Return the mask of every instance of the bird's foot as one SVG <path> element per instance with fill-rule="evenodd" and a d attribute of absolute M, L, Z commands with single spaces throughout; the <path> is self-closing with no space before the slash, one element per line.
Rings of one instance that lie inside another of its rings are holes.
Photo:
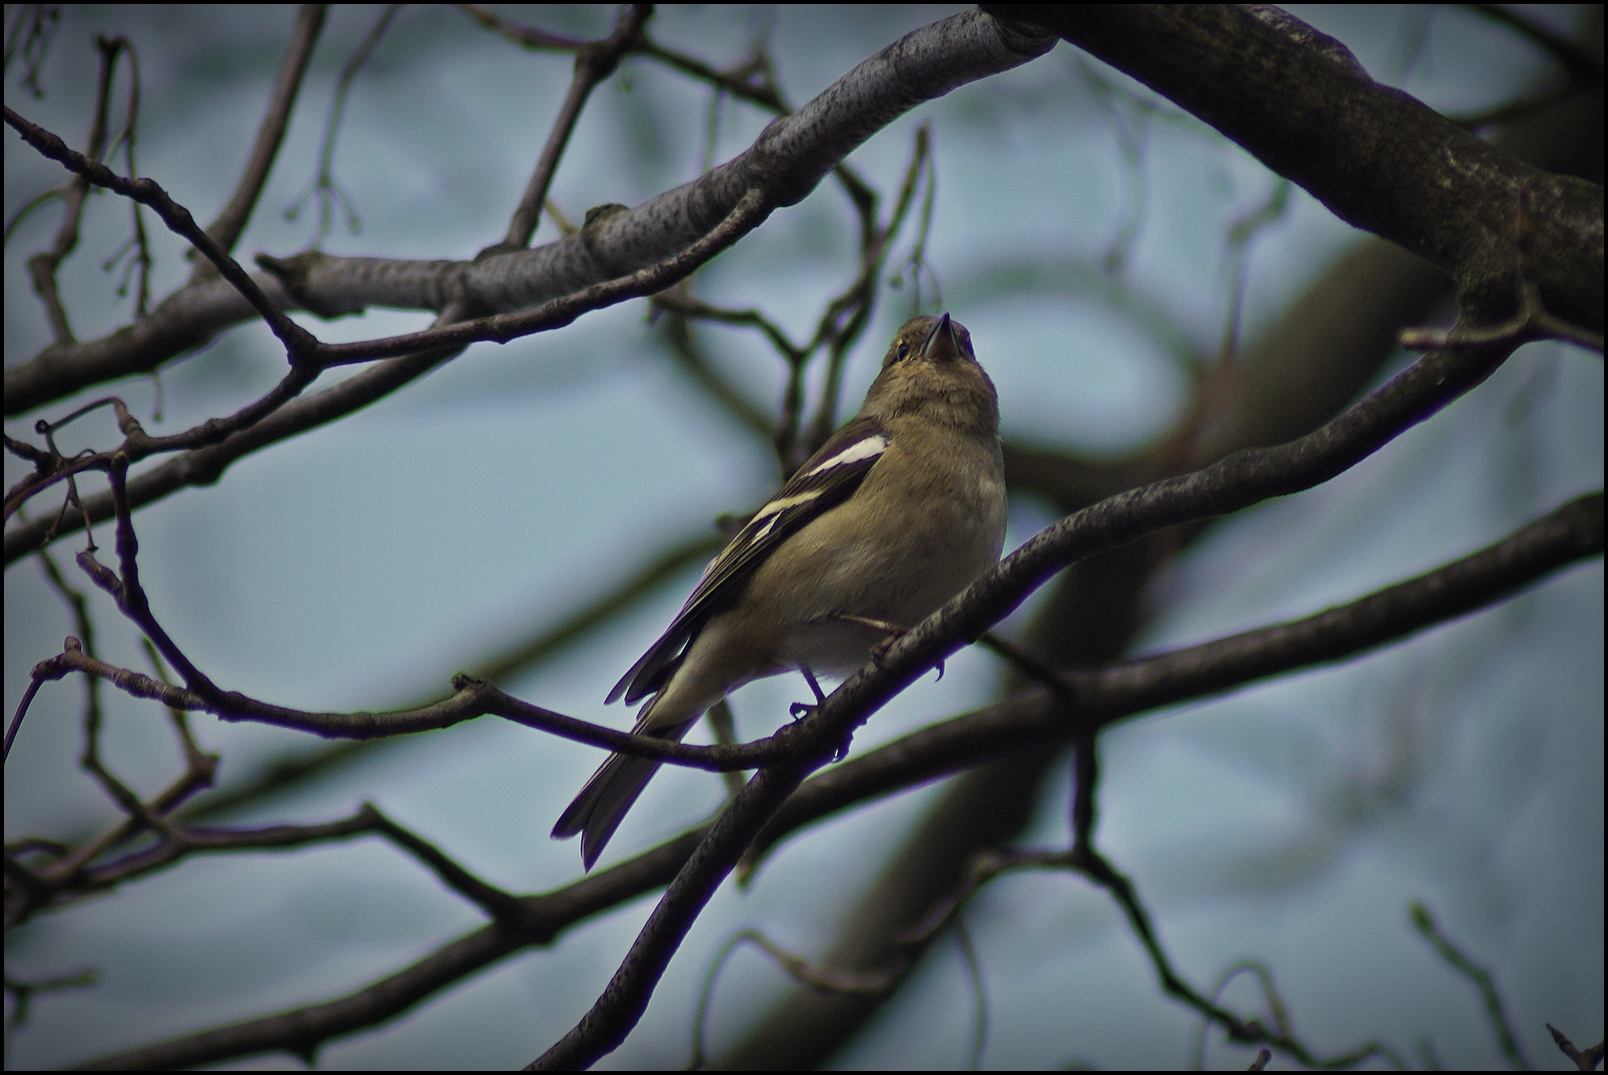
<path fill-rule="evenodd" d="M 890 637 L 872 647 L 870 654 L 872 662 L 880 669 L 885 669 L 886 665 L 884 659 L 887 652 L 898 638 Z M 943 678 L 945 667 L 944 662 L 941 658 L 936 665 L 938 681 Z"/>
<path fill-rule="evenodd" d="M 882 633 L 885 637 L 870 649 L 870 659 L 879 669 L 885 667 L 884 656 L 893 643 L 908 632 L 906 628 L 890 622 L 846 613 L 837 613 L 833 616 L 840 621 L 860 625 Z"/>

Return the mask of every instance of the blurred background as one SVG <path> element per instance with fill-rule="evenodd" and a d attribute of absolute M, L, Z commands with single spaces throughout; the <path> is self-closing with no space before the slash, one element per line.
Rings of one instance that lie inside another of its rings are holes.
<path fill-rule="evenodd" d="M 1359 660 L 1132 721 L 1103 736 L 1100 847 L 1137 885 L 1179 970 L 1204 991 L 1242 958 L 1269 966 L 1298 1033 L 1325 1056 L 1381 1040 L 1414 1066 L 1480 1067 L 1504 1062 L 1478 996 L 1410 927 L 1407 905 L 1420 899 L 1471 957 L 1494 972 L 1530 1062 L 1556 1064 L 1548 1021 L 1584 1046 L 1601 1039 L 1603 924 L 1602 566 L 1571 569 L 1494 609 Z M 692 377 L 676 324 L 636 300 L 505 346 L 483 344 L 366 411 L 239 461 L 216 486 L 185 490 L 135 515 L 152 608 L 180 646 L 222 686 L 286 706 L 323 710 L 399 707 L 446 692 L 449 676 L 549 638 L 499 685 L 541 706 L 625 728 L 632 715 L 602 696 L 675 614 L 703 562 L 696 554 L 592 631 L 551 632 L 667 554 L 718 540 L 716 516 L 754 509 L 782 476 L 770 434 L 732 396 L 777 420 L 789 370 L 755 330 L 692 324 L 701 375 Z M 1172 104 L 1063 44 L 1041 59 L 919 107 L 876 135 L 847 161 L 892 206 L 924 124 L 931 136 L 930 222 L 921 274 L 910 270 L 925 186 L 889 260 L 869 325 L 846 362 L 837 419 L 852 415 L 895 328 L 913 312 L 951 311 L 998 387 L 1013 479 L 1010 549 L 1079 503 L 1239 444 L 1287 439 L 1308 410 L 1334 410 L 1408 361 L 1380 344 L 1401 325 L 1450 322 L 1446 284 L 1348 225 Z M 1313 612 L 1466 555 L 1603 481 L 1602 361 L 1560 344 L 1533 344 L 1471 395 L 1326 486 L 1241 513 L 1105 582 L 1040 594 L 1000 629 L 1041 646 L 1066 601 L 1085 655 L 1166 649 Z M 38 997 L 8 1043 L 9 1067 L 52 1066 L 350 993 L 480 925 L 482 916 L 391 846 L 372 839 L 293 852 L 200 857 L 12 932 L 6 973 L 28 981 L 96 968 L 96 986 Z M 319 246 L 330 254 L 463 259 L 501 237 L 570 79 L 569 55 L 525 52 L 448 8 L 403 8 L 353 83 L 333 167 L 361 228 L 341 214 Z M 1040 873 L 997 880 L 964 914 L 987 987 L 985 1067 L 1177 1067 L 1194 1061 L 1199 1018 L 1165 997 L 1113 901 L 1078 878 Z M 240 795 L 212 824 L 326 821 L 370 800 L 493 883 L 517 892 L 547 891 L 579 876 L 578 848 L 546 833 L 601 755 L 591 748 L 485 718 L 462 727 L 341 754 L 307 778 Z M 89 126 L 98 34 L 128 36 L 140 60 L 138 167 L 205 222 L 231 191 L 295 19 L 289 7 L 65 7 L 35 95 L 8 69 L 7 104 L 74 143 Z M 676 957 L 639 1027 L 603 1067 L 685 1066 L 699 992 L 721 944 L 747 926 L 815 960 L 956 790 L 942 783 L 831 819 L 781 846 L 745 890 L 725 885 Z M 535 1057 L 587 1011 L 654 904 L 645 898 L 433 998 L 391 1025 L 329 1044 L 317 1059 L 328 1068 L 510 1066 Z M 639 203 L 746 149 L 770 116 L 638 56 L 593 95 L 553 185 L 552 202 L 573 222 L 602 202 Z M 1454 117 L 1475 116 L 1544 90 L 1554 66 L 1534 42 L 1467 8 L 1334 6 L 1291 10 L 1349 47 L 1373 76 Z M 961 7 L 734 8 L 662 7 L 649 25 L 656 41 L 724 69 L 764 46 L 788 100 L 799 105 L 897 37 Z M 692 292 L 724 308 L 756 307 L 800 342 L 859 268 L 857 221 L 841 189 L 828 180 L 699 273 Z M 113 823 L 116 810 L 80 769 L 82 687 L 71 679 L 40 692 L 6 767 L 6 836 L 81 840 Z M 834 1067 L 946 1068 L 969 1062 L 978 1003 L 953 935 L 944 936 L 898 995 L 830 1057 Z M 376 21 L 373 8 L 333 9 L 272 182 L 236 254 L 293 254 L 318 236 L 316 206 L 285 218 L 312 183 L 336 77 Z M 154 433 L 232 412 L 279 380 L 284 355 L 265 327 L 250 324 L 149 378 L 113 386 Z M 107 335 L 132 317 L 116 258 L 129 230 L 126 201 L 95 195 L 61 287 L 79 339 Z M 856 752 L 996 698 L 1011 669 L 976 647 L 901 695 L 856 735 Z M 33 665 L 57 652 L 73 620 L 34 559 L 22 559 L 5 578 L 5 698 L 14 709 Z M 714 1056 L 753 1044 L 794 988 L 768 958 L 743 948 L 721 972 L 707 1026 Z M 103 757 L 120 778 L 148 795 L 178 772 L 177 749 L 160 708 L 107 690 Z M 667 768 L 612 842 L 602 868 L 702 821 L 723 798 L 718 777 Z M 258 787 L 276 767 L 326 750 L 308 736 L 199 717 L 199 742 L 222 755 L 220 794 Z M 6 243 L 6 365 L 25 363 L 51 339 L 25 267 L 57 227 L 50 209 L 25 219 Z M 1003 776 L 1031 818 L 1014 842 L 1051 846 L 1068 840 L 1066 760 Z M 1555 169 L 1601 174 L 1600 112 L 1582 128 L 1491 127 Z M 803 685 L 783 676 L 746 687 L 732 701 L 743 739 L 771 732 Z M 324 340 L 360 340 L 426 327 L 429 313 L 376 310 L 332 322 L 296 315 Z M 7 132 L 6 217 L 63 176 Z M 137 635 L 100 592 L 90 596 L 103 658 L 148 672 Z M 612 7 L 506 9 L 508 19 L 593 38 L 609 31 Z M 149 217 L 158 299 L 188 276 L 183 244 Z M 1602 33 L 1594 9 L 1541 5 L 1516 10 L 1561 34 Z M 111 446 L 118 434 L 104 411 L 59 434 L 62 450 Z M 1233 404 L 1190 418 L 1231 346 Z M 102 387 L 6 425 L 13 437 L 108 391 Z M 1266 1011 L 1253 978 L 1237 977 L 1222 994 L 1240 1012 Z M 1250 1055 L 1208 1032 L 1207 1066 L 1245 1066 Z M 819 355 L 805 373 L 806 416 L 816 415 L 827 376 Z M 92 590 L 71 561 L 76 535 L 54 550 L 71 583 Z M 300 1066 L 274 1055 L 238 1067 Z"/>

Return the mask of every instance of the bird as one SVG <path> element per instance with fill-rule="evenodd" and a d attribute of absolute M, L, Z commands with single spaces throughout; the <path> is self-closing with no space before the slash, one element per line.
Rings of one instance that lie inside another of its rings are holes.
<path fill-rule="evenodd" d="M 710 563 L 669 627 L 611 690 L 605 703 L 646 701 L 632 732 L 678 741 L 706 710 L 742 684 L 765 677 L 799 670 L 820 702 L 817 674 L 848 675 L 999 561 L 1008 516 L 996 390 L 976 358 L 968 330 L 945 313 L 911 318 L 895 335 L 860 410 L 806 460 Z M 580 835 L 583 868 L 589 871 L 661 762 L 614 753 L 587 782 L 551 830 L 554 840 Z"/>

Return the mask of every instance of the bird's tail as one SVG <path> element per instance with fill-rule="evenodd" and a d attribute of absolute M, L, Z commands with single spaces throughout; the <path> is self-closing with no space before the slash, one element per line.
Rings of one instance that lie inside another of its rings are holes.
<path fill-rule="evenodd" d="M 588 781 L 558 820 L 550 835 L 555 839 L 566 839 L 580 833 L 583 868 L 589 871 L 633 804 L 662 763 L 651 759 L 615 754 L 610 756 Z M 689 722 L 672 727 L 654 730 L 645 734 L 680 741 L 693 722 Z"/>

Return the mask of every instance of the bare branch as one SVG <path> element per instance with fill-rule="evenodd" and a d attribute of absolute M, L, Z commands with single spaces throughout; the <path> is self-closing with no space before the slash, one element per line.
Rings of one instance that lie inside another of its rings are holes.
<path fill-rule="evenodd" d="M 708 824 L 556 891 L 522 898 L 519 929 L 491 925 L 445 944 L 432 955 L 349 996 L 103 1058 L 89 1066 L 132 1069 L 188 1066 L 275 1050 L 306 1049 L 389 1018 L 451 984 L 526 947 L 549 944 L 567 928 L 666 885 L 711 832 Z M 1045 748 L 1088 726 L 1068 717 L 1065 700 L 1033 687 L 991 707 L 923 729 L 812 778 L 787 800 L 749 851 L 750 861 L 785 837 L 838 810 L 976 766 L 1008 751 Z M 1300 634 L 1294 628 L 1304 622 L 1327 660 L 1341 656 L 1327 644 L 1338 617 L 1355 608 L 1358 621 L 1370 624 L 1381 601 L 1396 610 L 1397 637 L 1474 608 L 1445 600 L 1453 585 L 1465 588 L 1467 601 L 1488 604 L 1566 564 L 1601 553 L 1603 538 L 1602 498 L 1599 494 L 1573 503 L 1476 555 L 1316 617 L 1235 637 L 1248 647 L 1258 633 L 1267 644 Z M 1177 700 L 1173 667 L 1197 664 L 1191 654 L 1222 645 L 1215 642 L 1087 673 L 1078 679 L 1078 694 L 1103 698 L 1109 723 L 1122 695 L 1127 716 Z M 1198 683 L 1204 696 L 1227 688 L 1214 669 L 1200 669 Z M 1385 637 L 1369 633 L 1352 640 L 1359 650 L 1384 643 Z M 1139 667 L 1153 661 L 1156 675 L 1142 676 Z M 1103 695 L 1099 683 L 1109 676 L 1113 684 Z"/>
<path fill-rule="evenodd" d="M 221 249 L 232 250 L 249 220 L 268 178 L 281 147 L 315 47 L 321 34 L 327 13 L 327 5 L 304 4 L 299 11 L 289 50 L 282 62 L 252 149 L 231 198 L 205 231 Z M 216 269 L 210 261 L 197 263 L 189 283 L 194 284 L 215 275 Z"/>
<path fill-rule="evenodd" d="M 853 149 L 907 110 L 964 84 L 1021 65 L 1049 50 L 1053 39 L 1022 34 L 972 10 L 918 29 L 858 66 L 793 115 L 774 121 L 749 150 L 702 177 L 629 210 L 611 211 L 577 234 L 530 250 L 492 255 L 470 263 L 305 255 L 289 259 L 258 259 L 282 280 L 298 305 L 327 318 L 373 306 L 439 310 L 455 298 L 467 299 L 478 312 L 498 312 L 531 308 L 669 260 L 703 238 L 753 190 L 765 190 L 767 209 L 796 204 Z M 6 413 L 23 413 L 91 383 L 75 354 L 57 347 L 5 374 Z M 473 340 L 506 340 L 544 326 L 540 318 L 530 322 L 489 320 L 472 330 L 457 326 L 441 335 L 414 334 L 365 344 L 320 347 L 316 361 L 326 365 L 400 354 L 423 347 L 454 346 Z M 143 350 L 141 367 L 123 367 L 125 374 L 172 356 Z M 209 315 L 239 314 L 246 312 L 232 304 Z M 95 377 L 107 376 L 107 362 L 94 365 Z M 100 355 L 105 345 L 87 344 L 88 352 Z M 189 337 L 190 348 L 205 341 Z"/>

